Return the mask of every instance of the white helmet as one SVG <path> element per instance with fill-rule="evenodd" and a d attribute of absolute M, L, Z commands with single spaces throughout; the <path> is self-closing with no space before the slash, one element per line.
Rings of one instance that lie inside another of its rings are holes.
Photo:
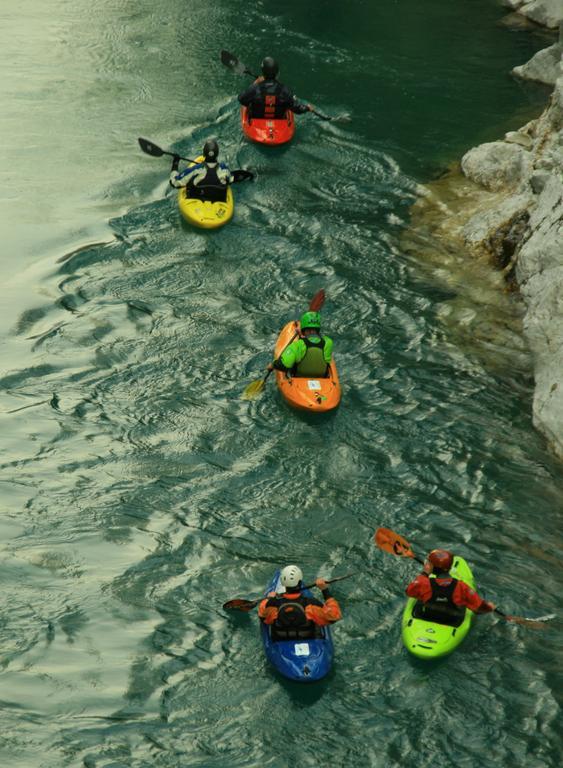
<path fill-rule="evenodd" d="M 280 579 L 283 586 L 287 588 L 296 587 L 303 578 L 303 574 L 301 570 L 298 566 L 294 565 L 288 565 L 281 571 L 281 575 Z"/>

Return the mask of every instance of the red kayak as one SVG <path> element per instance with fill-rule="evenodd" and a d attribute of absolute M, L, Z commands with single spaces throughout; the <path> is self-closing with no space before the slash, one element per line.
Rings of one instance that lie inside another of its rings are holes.
<path fill-rule="evenodd" d="M 295 122 L 293 112 L 288 110 L 285 117 L 280 119 L 252 118 L 249 117 L 247 108 L 243 106 L 241 109 L 241 116 L 242 128 L 245 135 L 251 140 L 258 143 L 272 145 L 278 145 L 286 143 L 292 139 L 295 132 Z"/>

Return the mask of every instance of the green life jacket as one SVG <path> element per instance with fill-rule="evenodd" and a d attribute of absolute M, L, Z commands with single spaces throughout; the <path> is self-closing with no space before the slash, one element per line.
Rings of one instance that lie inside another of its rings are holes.
<path fill-rule="evenodd" d="M 295 367 L 295 375 L 299 377 L 325 377 L 327 374 L 327 369 L 328 365 L 324 357 L 325 339 L 317 336 L 310 337 L 302 337 L 302 341 L 306 344 L 307 350 L 304 357 Z"/>

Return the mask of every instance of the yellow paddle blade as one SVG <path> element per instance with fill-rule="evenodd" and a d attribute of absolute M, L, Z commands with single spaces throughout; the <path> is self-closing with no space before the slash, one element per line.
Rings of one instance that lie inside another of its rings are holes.
<path fill-rule="evenodd" d="M 256 398 L 263 391 L 265 384 L 264 379 L 260 379 L 254 381 L 246 387 L 242 395 L 242 399 L 247 400 L 251 400 Z"/>

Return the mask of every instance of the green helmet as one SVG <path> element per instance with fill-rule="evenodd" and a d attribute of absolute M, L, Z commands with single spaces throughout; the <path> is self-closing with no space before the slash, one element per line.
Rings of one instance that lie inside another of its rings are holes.
<path fill-rule="evenodd" d="M 321 325 L 321 320 L 319 312 L 309 311 L 304 313 L 301 317 L 300 322 L 300 326 L 301 330 L 308 329 L 306 328 L 320 329 Z"/>

